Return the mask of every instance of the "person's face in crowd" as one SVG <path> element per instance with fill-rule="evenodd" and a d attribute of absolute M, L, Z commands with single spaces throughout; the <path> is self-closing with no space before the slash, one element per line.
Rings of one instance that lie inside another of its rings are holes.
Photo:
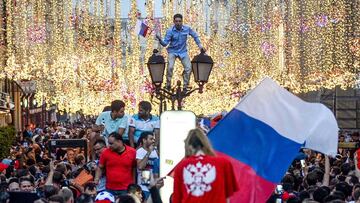
<path fill-rule="evenodd" d="M 345 138 L 344 136 L 340 136 L 339 138 L 339 142 L 344 142 Z"/>
<path fill-rule="evenodd" d="M 122 118 L 124 116 L 125 112 L 125 108 L 123 107 L 118 111 L 114 111 L 112 112 L 114 117 L 116 118 L 114 119 L 118 118 Z"/>
<path fill-rule="evenodd" d="M 120 151 L 122 149 L 123 145 L 122 141 L 118 140 L 117 141 L 114 137 L 110 136 L 112 137 L 109 137 L 108 142 L 109 146 L 112 151 Z"/>
<path fill-rule="evenodd" d="M 22 181 L 20 184 L 20 190 L 23 191 L 28 192 L 32 192 L 34 190 L 34 186 L 30 183 L 32 182 L 26 181 Z"/>
<path fill-rule="evenodd" d="M 92 190 L 91 190 L 87 188 L 84 192 L 84 193 L 89 195 L 93 197 L 94 200 L 97 194 L 97 192 L 95 188 Z"/>
<path fill-rule="evenodd" d="M 11 182 L 13 183 L 9 184 L 8 189 L 10 192 L 19 191 L 20 191 L 20 188 L 19 183 L 15 182 Z"/>
<path fill-rule="evenodd" d="M 67 157 L 69 161 L 74 161 L 75 154 L 73 150 L 69 150 L 68 152 L 67 150 Z"/>
<path fill-rule="evenodd" d="M 47 153 L 43 153 L 43 154 L 42 158 L 45 159 L 49 159 Z"/>
<path fill-rule="evenodd" d="M 181 18 L 175 18 L 174 20 L 174 24 L 177 30 L 181 30 L 183 22 Z"/>
<path fill-rule="evenodd" d="M 148 118 L 150 115 L 150 111 L 147 111 L 140 106 L 139 105 L 139 109 L 138 114 L 140 118 Z"/>
<path fill-rule="evenodd" d="M 98 145 L 97 143 L 94 147 L 94 151 L 97 157 L 100 157 L 101 153 L 104 151 L 105 147 L 105 146 L 102 145 L 98 143 Z"/>
<path fill-rule="evenodd" d="M 359 141 L 359 137 L 355 135 L 352 136 L 352 141 Z"/>
<path fill-rule="evenodd" d="M 155 144 L 155 136 L 153 135 L 149 135 L 145 141 L 144 144 L 146 147 L 150 147 L 150 146 Z"/>
<path fill-rule="evenodd" d="M 136 191 L 134 195 L 141 201 L 139 202 L 142 202 L 143 196 L 142 197 L 142 192 L 140 191 Z"/>
<path fill-rule="evenodd" d="M 27 152 L 27 157 L 31 159 L 35 160 L 35 152 L 33 148 L 28 154 Z"/>

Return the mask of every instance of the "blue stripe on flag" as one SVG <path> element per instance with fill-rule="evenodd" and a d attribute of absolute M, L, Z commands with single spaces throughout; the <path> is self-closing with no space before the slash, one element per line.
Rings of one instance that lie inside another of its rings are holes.
<path fill-rule="evenodd" d="M 222 152 L 240 161 L 254 169 L 258 175 L 271 182 L 278 183 L 285 173 L 301 147 L 301 144 L 282 136 L 271 127 L 265 123 L 261 121 L 251 117 L 245 113 L 234 108 L 232 111 L 209 132 L 209 137 L 215 150 Z"/>
<path fill-rule="evenodd" d="M 148 27 L 146 24 L 142 23 L 141 26 L 141 28 L 139 34 L 143 36 L 144 38 L 146 36 Z"/>

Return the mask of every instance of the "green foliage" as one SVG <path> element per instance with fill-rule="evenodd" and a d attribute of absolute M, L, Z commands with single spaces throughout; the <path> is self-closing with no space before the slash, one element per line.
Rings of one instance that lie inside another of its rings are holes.
<path fill-rule="evenodd" d="M 15 128 L 12 126 L 7 126 L 5 127 L 0 127 L 0 160 L 7 157 L 9 155 L 11 146 L 14 141 L 15 141 L 16 135 Z"/>

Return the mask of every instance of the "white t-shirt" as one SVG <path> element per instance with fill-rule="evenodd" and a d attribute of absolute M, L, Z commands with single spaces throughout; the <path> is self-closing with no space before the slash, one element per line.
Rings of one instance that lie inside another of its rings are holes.
<path fill-rule="evenodd" d="M 157 153 L 156 150 L 153 150 L 150 155 L 148 159 L 147 165 L 146 166 L 144 170 L 148 170 L 152 173 L 149 175 L 152 175 L 154 167 L 154 160 L 158 159 L 159 158 Z M 147 153 L 147 152 L 144 148 L 140 147 L 142 148 L 137 149 L 136 154 L 136 159 L 138 160 L 142 160 L 145 156 Z M 138 177 L 137 180 L 138 186 L 139 184 L 143 191 L 149 191 L 146 185 L 142 185 L 141 183 L 142 177 L 142 171 L 138 169 L 137 170 Z"/>

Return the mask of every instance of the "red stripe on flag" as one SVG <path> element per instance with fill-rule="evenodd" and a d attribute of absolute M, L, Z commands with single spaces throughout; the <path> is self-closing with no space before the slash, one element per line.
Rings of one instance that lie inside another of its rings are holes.
<path fill-rule="evenodd" d="M 218 156 L 224 157 L 229 160 L 230 160 L 233 166 L 239 190 L 231 197 L 230 202 L 233 203 L 238 203 L 242 202 L 251 203 L 259 203 L 266 202 L 271 195 L 277 185 L 268 181 L 257 175 L 255 171 L 249 166 L 223 153 L 217 152 Z"/>
<path fill-rule="evenodd" d="M 147 25 L 144 29 L 144 33 L 143 35 L 145 38 L 148 33 L 148 31 L 149 27 Z"/>

